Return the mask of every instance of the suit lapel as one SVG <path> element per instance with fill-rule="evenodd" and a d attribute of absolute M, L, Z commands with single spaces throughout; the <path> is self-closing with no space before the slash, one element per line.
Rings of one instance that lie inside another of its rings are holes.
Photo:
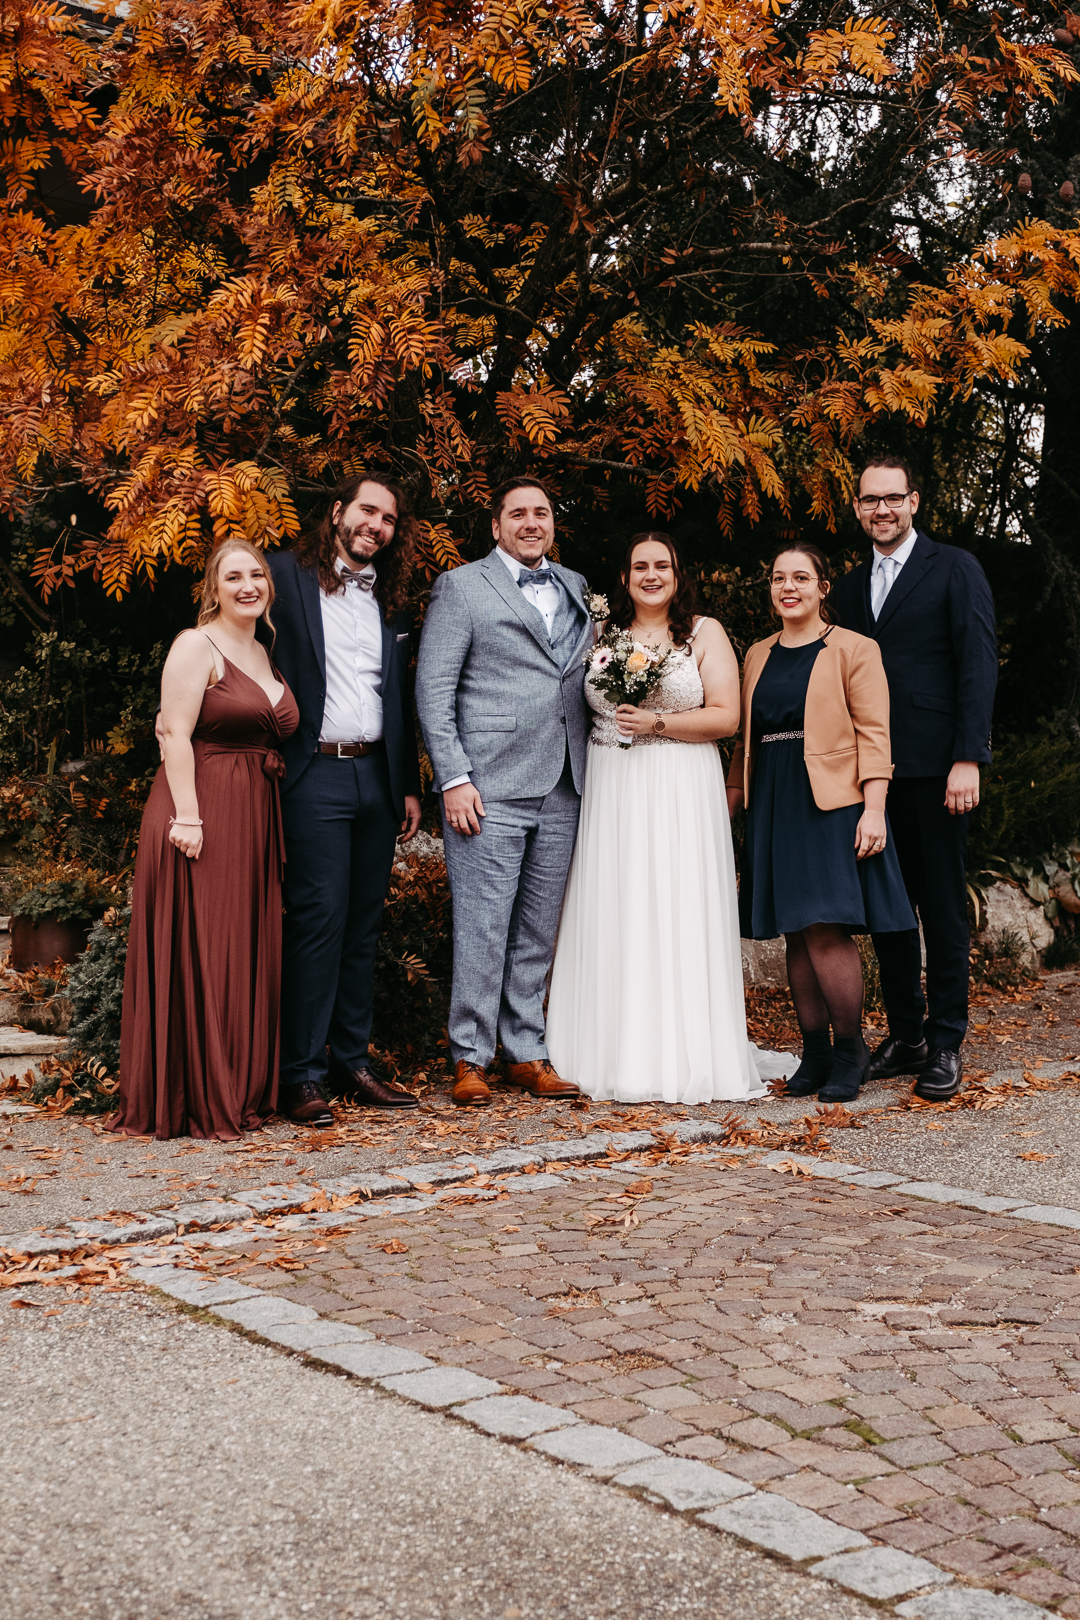
<path fill-rule="evenodd" d="M 553 662 L 557 663 L 542 617 L 536 609 L 524 599 L 521 588 L 503 563 L 492 554 L 481 561 L 481 569 L 488 582 L 500 596 L 504 602 L 529 631 L 540 648 Z"/>
<path fill-rule="evenodd" d="M 583 630 L 587 628 L 591 629 L 591 622 L 581 589 L 574 575 L 560 565 L 550 564 L 552 572 L 557 576 L 569 599 L 576 609 L 581 621 L 577 638 L 573 643 L 573 650 L 564 667 L 568 668 L 577 660 L 583 637 Z"/>
<path fill-rule="evenodd" d="M 298 589 L 313 648 L 324 684 L 326 679 L 326 666 L 325 645 L 321 609 L 319 580 L 317 569 L 297 566 L 296 572 Z"/>
<path fill-rule="evenodd" d="M 918 534 L 914 548 L 906 563 L 901 569 L 884 601 L 875 628 L 878 634 L 889 621 L 902 603 L 911 593 L 931 569 L 937 549 L 924 535 Z"/>
<path fill-rule="evenodd" d="M 396 643 L 395 626 L 388 623 L 380 608 L 380 621 L 382 641 L 382 672 L 381 689 L 384 697 L 387 691 L 392 654 Z"/>

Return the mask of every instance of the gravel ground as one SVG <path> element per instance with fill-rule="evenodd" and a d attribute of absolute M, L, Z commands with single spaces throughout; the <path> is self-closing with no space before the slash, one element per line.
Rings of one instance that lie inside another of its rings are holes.
<path fill-rule="evenodd" d="M 295 1620 L 307 1613 L 328 1619 L 453 1620 L 695 1616 L 745 1620 L 869 1620 L 869 1606 L 676 1517 L 444 1418 L 365 1389 L 162 1304 L 129 1295 L 96 1296 L 89 1302 L 60 1304 L 57 1290 L 36 1289 L 40 1310 L 0 1304 L 0 1481 L 0 1576 L 8 1612 L 25 1620 L 57 1616 L 117 1620 Z"/>

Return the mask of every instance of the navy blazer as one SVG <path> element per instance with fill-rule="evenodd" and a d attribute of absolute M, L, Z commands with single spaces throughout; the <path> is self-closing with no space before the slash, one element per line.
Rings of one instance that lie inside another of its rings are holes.
<path fill-rule="evenodd" d="M 914 549 L 892 585 L 877 622 L 871 612 L 872 557 L 835 583 L 828 603 L 839 624 L 874 639 L 879 645 L 890 691 L 892 753 L 896 776 L 946 776 L 956 760 L 990 763 L 992 714 L 998 671 L 995 611 L 989 583 L 978 561 L 968 551 L 937 543 L 918 531 Z"/>
<path fill-rule="evenodd" d="M 280 551 L 267 556 L 276 594 L 272 614 L 277 636 L 273 644 L 273 660 L 294 695 L 301 715 L 298 730 L 280 747 L 287 768 L 281 791 L 286 794 L 296 785 L 314 756 L 322 726 L 326 687 L 325 652 L 317 568 L 302 567 L 293 551 Z M 410 678 L 410 629 L 407 616 L 401 613 L 391 625 L 382 618 L 382 694 L 384 738 L 395 811 L 404 819 L 406 794 L 420 796 L 421 788 Z M 269 640 L 260 623 L 260 639 Z"/>

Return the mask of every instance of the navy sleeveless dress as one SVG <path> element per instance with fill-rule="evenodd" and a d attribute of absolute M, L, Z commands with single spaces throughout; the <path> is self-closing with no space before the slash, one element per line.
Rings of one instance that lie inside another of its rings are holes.
<path fill-rule="evenodd" d="M 854 932 L 894 932 L 918 926 L 906 893 L 890 829 L 885 851 L 858 862 L 855 856 L 856 829 L 864 807 L 859 803 L 824 812 L 816 805 L 805 764 L 803 738 L 761 743 L 761 736 L 803 729 L 806 692 L 814 662 L 824 644 L 819 640 L 800 647 L 773 645 L 754 692 L 751 713 L 753 759 L 739 900 L 741 933 L 746 938 L 767 939 L 798 931 L 814 923 L 836 923 Z"/>

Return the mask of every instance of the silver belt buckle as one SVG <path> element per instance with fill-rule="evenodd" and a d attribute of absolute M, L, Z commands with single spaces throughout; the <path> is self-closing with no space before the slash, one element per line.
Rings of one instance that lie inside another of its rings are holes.
<path fill-rule="evenodd" d="M 337 756 L 339 759 L 343 758 L 352 757 L 342 753 L 342 749 L 352 745 L 343 744 L 339 741 L 337 745 Z"/>

